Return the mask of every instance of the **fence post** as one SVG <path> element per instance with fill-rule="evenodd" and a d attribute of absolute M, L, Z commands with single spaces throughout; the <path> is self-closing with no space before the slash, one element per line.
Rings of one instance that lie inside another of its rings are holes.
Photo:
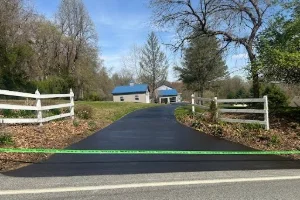
<path fill-rule="evenodd" d="M 74 120 L 74 114 L 75 116 L 74 111 L 74 94 L 71 88 L 70 90 L 70 105 L 71 103 L 70 109 L 71 119 Z"/>
<path fill-rule="evenodd" d="M 219 115 L 218 112 L 218 108 L 217 97 L 214 97 L 213 100 L 215 104 L 215 110 L 216 108 L 215 113 L 215 118 L 217 122 L 219 116 L 217 115 Z"/>
<path fill-rule="evenodd" d="M 264 113 L 265 111 L 264 115 L 265 127 L 266 130 L 269 130 L 269 120 L 268 105 L 268 98 L 266 94 L 264 97 L 263 95 L 264 103 Z"/>
<path fill-rule="evenodd" d="M 195 105 L 194 107 L 195 101 L 195 97 L 194 92 L 191 96 L 192 100 L 192 112 L 195 113 Z"/>
<path fill-rule="evenodd" d="M 40 126 L 42 126 L 42 112 L 41 108 L 42 108 L 41 104 L 40 91 L 39 93 L 38 88 L 35 93 L 36 97 L 36 102 L 37 114 L 37 118 Z"/>

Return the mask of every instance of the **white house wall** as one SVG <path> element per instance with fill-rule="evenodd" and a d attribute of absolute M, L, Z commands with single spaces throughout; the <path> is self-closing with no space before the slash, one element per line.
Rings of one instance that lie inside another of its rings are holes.
<path fill-rule="evenodd" d="M 113 95 L 113 101 L 116 102 L 121 102 L 120 97 L 123 97 L 124 99 L 123 103 L 124 102 L 134 102 L 147 103 L 146 98 L 146 94 L 128 94 L 124 95 Z M 139 96 L 139 100 L 135 100 L 135 96 L 137 95 Z"/>

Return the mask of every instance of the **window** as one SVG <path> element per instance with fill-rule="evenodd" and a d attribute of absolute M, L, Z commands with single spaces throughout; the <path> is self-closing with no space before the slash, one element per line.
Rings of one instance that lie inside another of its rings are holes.
<path fill-rule="evenodd" d="M 139 96 L 137 95 L 135 95 L 135 100 L 139 100 Z"/>
<path fill-rule="evenodd" d="M 124 101 L 124 97 L 122 95 L 120 98 L 120 101 Z"/>

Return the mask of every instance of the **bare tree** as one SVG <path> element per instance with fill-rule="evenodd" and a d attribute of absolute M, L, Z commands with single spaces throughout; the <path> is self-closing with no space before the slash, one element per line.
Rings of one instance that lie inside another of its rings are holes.
<path fill-rule="evenodd" d="M 276 6 L 278 1 L 268 0 L 200 0 L 196 1 L 186 0 L 152 0 L 151 5 L 154 11 L 155 22 L 161 26 L 169 25 L 173 26 L 176 25 L 179 36 L 179 42 L 175 46 L 176 49 L 183 45 L 187 41 L 193 38 L 203 35 L 216 36 L 220 39 L 225 42 L 225 47 L 231 43 L 244 46 L 249 56 L 251 66 L 250 70 L 253 81 L 254 94 L 255 98 L 259 96 L 259 90 L 258 69 L 255 63 L 256 59 L 256 55 L 254 47 L 254 43 L 259 30 L 264 22 L 270 14 L 271 8 L 272 6 Z M 191 34 L 196 32 L 199 34 Z"/>
<path fill-rule="evenodd" d="M 81 72 L 85 69 L 78 69 L 81 67 L 85 67 L 77 65 L 79 60 L 83 53 L 89 49 L 97 49 L 97 35 L 92 21 L 82 1 L 83 0 L 62 0 L 57 14 L 56 15 L 56 21 L 62 34 L 62 39 L 66 41 L 62 42 L 65 46 L 65 48 L 67 72 L 77 77 L 76 83 L 77 87 L 75 91 L 75 95 L 79 98 L 83 98 L 83 90 L 82 86 L 83 84 L 80 78 Z M 85 49 L 86 46 L 90 47 Z"/>
<path fill-rule="evenodd" d="M 139 77 L 140 79 L 140 65 L 139 65 L 141 58 L 141 54 L 142 50 L 140 46 L 135 45 L 134 44 L 127 55 L 122 57 L 122 62 L 123 66 L 121 70 L 121 71 L 126 72 L 126 77 L 127 77 L 131 76 L 135 81 L 140 82 Z"/>
<path fill-rule="evenodd" d="M 31 48 L 29 43 L 30 37 L 30 33 L 29 28 L 30 20 L 33 16 L 32 10 L 28 7 L 25 7 L 25 2 L 22 0 L 2 0 L 0 3 L 0 88 L 22 90 L 26 89 L 27 82 L 29 78 L 30 69 L 29 69 L 32 58 L 33 52 Z"/>
<path fill-rule="evenodd" d="M 149 84 L 151 92 L 151 98 L 155 98 L 154 94 L 154 90 L 157 88 L 158 84 L 163 83 L 167 78 L 168 63 L 165 55 L 160 49 L 160 44 L 159 46 L 158 40 L 154 33 L 152 32 L 149 36 L 147 43 L 143 49 L 142 48 L 142 52 L 140 64 L 141 75 L 140 76 L 142 82 Z"/>

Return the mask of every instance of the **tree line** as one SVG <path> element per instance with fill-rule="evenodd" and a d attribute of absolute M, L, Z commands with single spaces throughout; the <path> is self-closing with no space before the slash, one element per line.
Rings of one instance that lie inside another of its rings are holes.
<path fill-rule="evenodd" d="M 9 90 L 29 92 L 34 92 L 37 88 L 42 93 L 64 93 L 69 92 L 69 88 L 73 88 L 76 99 L 100 100 L 110 100 L 113 87 L 117 85 L 127 85 L 132 79 L 138 83 L 147 83 L 152 90 L 167 79 L 168 62 L 165 53 L 161 51 L 159 42 L 156 36 L 153 32 L 149 34 L 148 40 L 144 47 L 138 48 L 134 60 L 136 64 L 125 62 L 121 70 L 113 74 L 103 65 L 103 61 L 99 57 L 98 36 L 93 22 L 82 0 L 61 0 L 60 4 L 54 16 L 54 20 L 47 19 L 42 15 L 37 13 L 23 0 L 4 0 L 0 2 L 0 88 Z"/>
<path fill-rule="evenodd" d="M 51 21 L 37 13 L 22 0 L 4 0 L 0 2 L 0 56 L 0 87 L 3 89 L 31 92 L 38 88 L 42 93 L 64 93 L 69 91 L 69 88 L 73 88 L 77 99 L 81 99 L 94 92 L 106 92 L 104 87 L 99 91 L 97 86 L 100 79 L 107 75 L 106 71 L 98 57 L 97 36 L 93 23 L 82 1 L 80 0 L 62 0 L 55 15 L 55 19 Z"/>

